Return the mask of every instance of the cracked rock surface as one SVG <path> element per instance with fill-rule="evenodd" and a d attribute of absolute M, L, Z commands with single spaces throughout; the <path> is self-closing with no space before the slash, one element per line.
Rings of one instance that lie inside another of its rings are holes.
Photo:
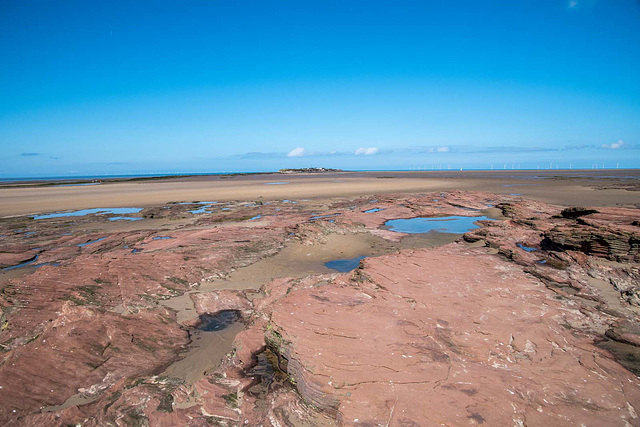
<path fill-rule="evenodd" d="M 262 425 L 285 426 L 348 425 L 639 425 L 640 293 L 638 264 L 639 210 L 634 208 L 580 207 L 569 209 L 532 200 L 482 192 L 453 191 L 422 194 L 401 194 L 316 201 L 248 201 L 208 206 L 208 213 L 192 214 L 198 203 L 175 203 L 147 209 L 141 213 L 147 219 L 120 226 L 100 217 L 39 222 L 23 217 L 0 220 L 5 245 L 0 264 L 13 267 L 37 256 L 37 264 L 1 271 L 0 293 L 0 425 Z M 463 235 L 406 235 L 385 229 L 387 219 L 445 216 L 491 216 L 496 221 L 481 221 L 482 226 Z M 194 353 L 201 316 L 212 318 L 228 310 L 242 320 Z M 325 261 L 367 256 L 356 270 L 342 275 L 325 267 Z M 184 378 L 174 373 L 186 371 L 210 349 L 216 350 L 204 368 Z M 210 343 L 225 341 L 222 351 Z"/>
<path fill-rule="evenodd" d="M 490 425 L 535 425 L 552 424 L 617 425 L 638 424 L 636 408 L 640 409 L 639 379 L 616 363 L 608 353 L 598 348 L 586 329 L 598 319 L 581 312 L 573 302 L 550 293 L 542 283 L 515 265 L 473 249 L 454 244 L 443 248 L 406 252 L 368 259 L 357 273 L 338 277 L 330 284 L 294 285 L 285 296 L 264 307 L 271 319 L 272 333 L 279 336 L 279 352 L 288 359 L 288 371 L 294 378 L 302 398 L 320 408 L 338 413 L 342 423 L 406 425 L 486 423 Z"/>

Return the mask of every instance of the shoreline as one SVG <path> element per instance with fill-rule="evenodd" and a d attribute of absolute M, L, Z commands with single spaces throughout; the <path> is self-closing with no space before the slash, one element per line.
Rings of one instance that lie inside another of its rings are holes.
<path fill-rule="evenodd" d="M 585 174 L 609 174 L 613 171 L 615 176 L 627 171 L 632 174 L 640 173 L 640 168 L 582 169 L 471 169 L 401 170 L 386 169 L 374 170 L 359 170 L 339 169 L 323 171 L 306 171 L 302 169 L 282 169 L 278 171 L 215 172 L 199 173 L 151 174 L 67 176 L 0 178 L 0 188 L 9 188 L 13 186 L 26 186 L 69 185 L 98 182 L 102 183 L 115 182 L 148 181 L 160 180 L 202 178 L 234 177 L 239 176 L 272 175 L 278 175 L 291 176 L 307 174 L 314 174 L 347 173 L 352 174 L 363 173 L 367 174 L 384 173 L 418 173 L 443 174 L 488 173 L 504 174 L 515 173 L 515 174 L 538 173 L 543 175 L 562 174 L 574 175 L 578 173 Z"/>
<path fill-rule="evenodd" d="M 260 199 L 271 200 L 293 198 L 353 197 L 380 194 L 461 190 L 491 192 L 532 197 L 545 202 L 566 205 L 586 204 L 606 206 L 640 206 L 640 170 L 619 170 L 614 174 L 610 171 L 537 171 L 532 175 L 531 171 L 395 172 L 348 172 L 206 176 L 167 178 L 137 181 L 113 181 L 92 185 L 7 186 L 0 188 L 0 218 L 79 209 L 115 207 L 147 207 L 165 203 L 207 200 L 224 201 Z"/>

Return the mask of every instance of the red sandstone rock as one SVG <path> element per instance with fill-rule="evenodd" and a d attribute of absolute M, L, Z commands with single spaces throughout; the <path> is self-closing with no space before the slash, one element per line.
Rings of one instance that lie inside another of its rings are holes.
<path fill-rule="evenodd" d="M 118 379 L 144 377 L 159 373 L 175 358 L 188 342 L 187 333 L 176 323 L 174 314 L 158 305 L 159 301 L 189 290 L 191 284 L 218 272 L 253 262 L 279 245 L 285 235 L 280 227 L 261 228 L 226 227 L 172 232 L 174 239 L 153 241 L 147 232 L 113 233 L 103 240 L 80 248 L 76 245 L 105 236 L 75 237 L 52 241 L 40 257 L 49 260 L 66 260 L 61 267 L 45 266 L 27 276 L 3 284 L 0 295 L 1 318 L 0 357 L 0 423 L 14 422 L 40 424 L 38 417 L 26 420 L 42 408 L 61 404 L 80 389 L 101 388 L 108 391 L 117 390 Z M 79 422 L 92 408 L 86 404 L 78 414 L 66 409 L 60 414 L 70 414 L 70 423 Z M 124 315 L 112 311 L 119 306 Z M 133 255 L 132 247 L 142 251 Z"/>
<path fill-rule="evenodd" d="M 343 423 L 438 424 L 486 423 L 491 424 L 597 424 L 620 425 L 637 423 L 636 408 L 640 406 L 640 381 L 594 345 L 588 333 L 581 333 L 592 320 L 572 307 L 572 302 L 555 299 L 541 283 L 523 273 L 519 268 L 458 246 L 368 259 L 365 268 L 353 277 L 343 276 L 330 285 L 292 290 L 271 307 L 272 339 L 288 362 L 288 373 L 294 377 L 301 395 L 325 410 L 336 411 Z"/>
<path fill-rule="evenodd" d="M 143 231 L 60 236 L 71 221 L 29 222 L 38 237 L 28 245 L 23 234 L 11 234 L 11 252 L 20 254 L 42 246 L 39 262 L 61 261 L 62 267 L 46 267 L 0 286 L 1 327 L 0 380 L 0 422 L 28 425 L 72 424 L 95 425 L 208 425 L 215 423 L 231 425 L 430 424 L 577 424 L 638 425 L 638 379 L 613 360 L 611 354 L 593 345 L 605 335 L 618 344 L 638 350 L 638 319 L 628 304 L 638 300 L 637 267 L 627 264 L 602 264 L 595 255 L 623 260 L 636 259 L 637 210 L 608 208 L 576 218 L 564 218 L 560 208 L 525 199 L 501 204 L 505 199 L 488 193 L 452 192 L 438 194 L 397 195 L 336 202 L 326 214 L 341 214 L 314 220 L 312 212 L 293 204 L 232 204 L 234 212 L 219 211 L 198 217 L 194 227 L 163 232 Z M 391 240 L 400 235 L 379 228 L 387 219 L 445 215 L 474 215 L 489 204 L 497 205 L 510 220 L 492 222 L 464 236 L 467 241 L 483 242 L 501 255 L 488 255 L 493 250 L 456 245 L 430 250 L 408 251 L 366 260 L 364 267 L 351 274 L 275 280 L 264 288 L 265 298 L 247 300 L 242 292 L 226 291 L 193 296 L 198 313 L 242 309 L 248 327 L 235 338 L 234 349 L 215 372 L 191 386 L 156 376 L 184 349 L 188 334 L 177 324 L 174 314 L 157 303 L 194 287 L 201 279 L 219 276 L 277 251 L 291 231 L 306 244 L 317 244 L 328 233 L 370 232 Z M 145 210 L 144 215 L 169 219 L 193 218 L 189 205 Z M 42 406 L 59 404 L 76 393 L 97 398 L 94 402 L 53 412 L 38 413 Z M 590 277 L 606 280 L 621 297 L 617 308 L 589 283 Z M 607 247 L 583 251 L 586 236 L 607 236 Z M 103 237 L 107 239 L 80 248 L 76 245 Z M 78 218 L 76 222 L 89 224 L 97 219 Z M 319 412 L 304 402 L 311 402 L 324 410 Z M 383 208 L 379 212 L 363 213 L 372 207 Z M 259 213 L 264 216 L 258 221 L 247 220 Z M 632 235 L 627 248 L 620 242 Z M 152 240 L 159 234 L 173 239 Z"/>

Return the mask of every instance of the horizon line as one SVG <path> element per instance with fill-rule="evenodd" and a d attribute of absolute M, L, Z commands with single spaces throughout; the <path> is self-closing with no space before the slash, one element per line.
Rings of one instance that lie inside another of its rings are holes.
<path fill-rule="evenodd" d="M 280 170 L 262 171 L 233 171 L 211 172 L 175 172 L 153 173 L 141 173 L 133 172 L 129 173 L 107 174 L 85 175 L 80 174 L 76 175 L 30 176 L 20 176 L 0 177 L 0 182 L 8 183 L 11 182 L 17 183 L 25 181 L 53 181 L 76 180 L 81 181 L 107 179 L 130 178 L 173 178 L 182 177 L 205 176 L 244 175 L 275 174 L 281 174 Z M 448 172 L 480 171 L 495 172 L 536 171 L 580 172 L 591 171 L 631 171 L 640 170 L 640 167 L 628 167 L 624 168 L 610 167 L 603 168 L 510 168 L 451 168 L 429 169 L 417 168 L 419 169 L 354 169 L 326 168 L 327 169 L 333 169 L 326 172 L 310 172 L 308 173 L 355 172 L 433 172 L 437 173 Z M 288 168 L 291 169 L 312 169 L 316 167 L 310 168 Z M 319 169 L 323 167 L 317 167 Z"/>

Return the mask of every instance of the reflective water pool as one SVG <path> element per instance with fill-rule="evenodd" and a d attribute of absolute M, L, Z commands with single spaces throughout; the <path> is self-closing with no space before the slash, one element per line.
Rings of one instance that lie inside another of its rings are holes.
<path fill-rule="evenodd" d="M 13 266 L 6 267 L 1 270 L 5 271 L 8 271 L 30 265 L 36 262 L 40 254 L 36 254 L 34 257 L 29 260 Z"/>
<path fill-rule="evenodd" d="M 334 217 L 340 215 L 340 213 L 332 213 L 334 214 L 319 215 L 315 215 L 310 217 L 310 221 L 312 222 L 319 219 Z"/>
<path fill-rule="evenodd" d="M 7 267 L 0 269 L 3 271 L 9 271 L 20 268 L 24 267 L 28 267 L 36 269 L 46 266 L 52 266 L 56 267 L 60 266 L 60 263 L 55 261 L 42 263 L 40 264 L 35 264 L 39 257 L 39 253 L 31 259 L 22 263 L 13 266 Z"/>
<path fill-rule="evenodd" d="M 327 262 L 325 265 L 328 268 L 341 272 L 347 272 L 351 271 L 355 269 L 359 266 L 361 260 L 365 258 L 363 255 L 358 257 L 349 259 L 339 259 Z"/>
<path fill-rule="evenodd" d="M 104 237 L 94 240 L 83 243 L 77 245 L 78 247 L 82 247 L 95 243 L 99 242 L 106 239 L 106 237 Z"/>
<path fill-rule="evenodd" d="M 64 217 L 70 217 L 83 216 L 91 214 L 96 214 L 100 215 L 111 214 L 119 215 L 136 213 L 140 212 L 144 208 L 95 208 L 93 209 L 88 209 L 73 211 L 63 212 L 59 212 L 47 214 L 37 215 L 33 216 L 34 219 L 46 219 Z"/>
<path fill-rule="evenodd" d="M 528 247 L 520 243 L 517 243 L 517 246 L 522 249 L 528 252 L 538 251 L 537 250 L 537 249 L 532 247 Z"/>
<path fill-rule="evenodd" d="M 211 207 L 209 206 L 204 206 L 198 209 L 192 210 L 187 211 L 190 212 L 192 214 L 196 214 L 205 213 L 207 208 Z"/>
<path fill-rule="evenodd" d="M 199 322 L 196 329 L 203 331 L 218 331 L 226 328 L 241 319 L 241 312 L 237 310 L 222 310 L 213 314 L 209 313 L 203 314 L 199 316 Z"/>
<path fill-rule="evenodd" d="M 388 220 L 385 225 L 392 231 L 410 234 L 417 234 L 434 232 L 462 234 L 468 231 L 480 227 L 474 222 L 482 220 L 494 220 L 485 216 L 465 217 L 467 216 L 448 216 L 444 217 L 418 218 Z"/>

